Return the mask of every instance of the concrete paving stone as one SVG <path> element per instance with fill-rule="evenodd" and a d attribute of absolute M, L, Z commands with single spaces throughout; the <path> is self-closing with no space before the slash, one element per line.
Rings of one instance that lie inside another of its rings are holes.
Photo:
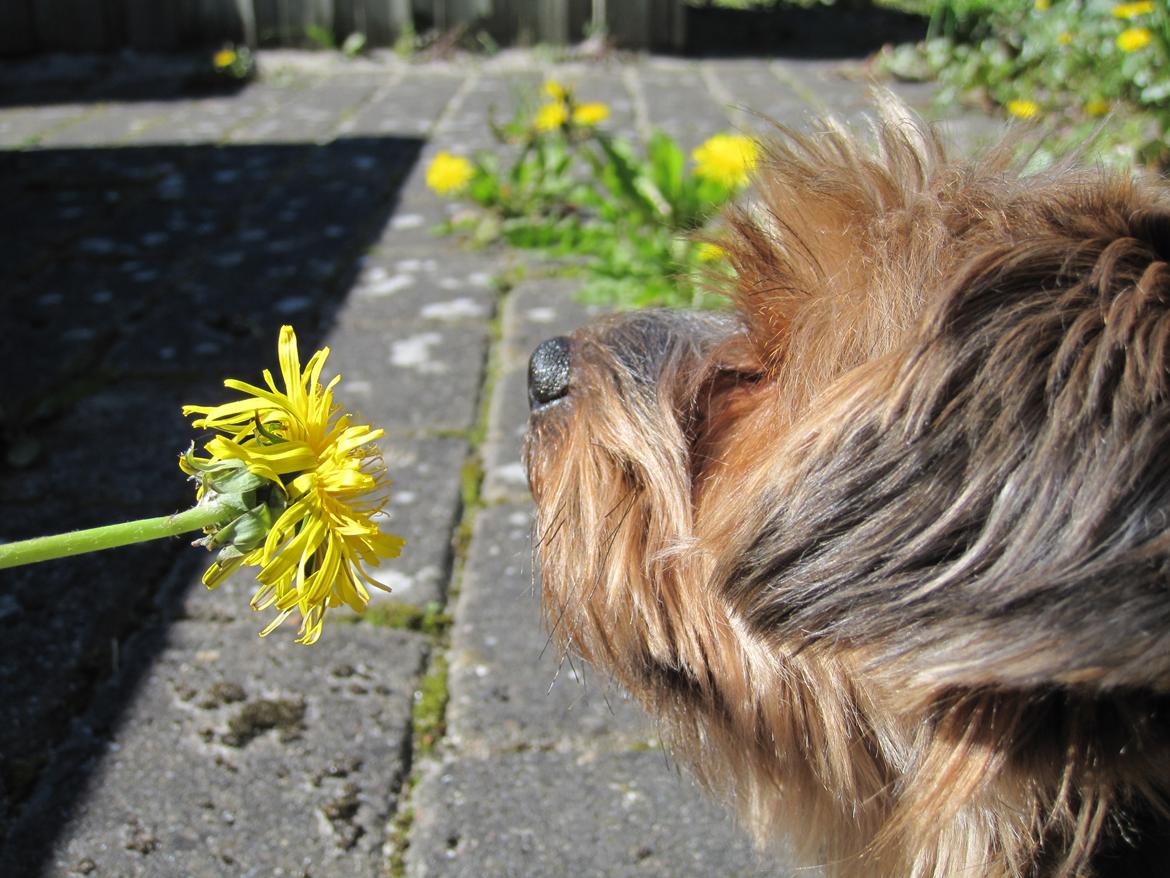
<path fill-rule="evenodd" d="M 325 141 L 333 136 L 342 120 L 373 93 L 375 85 L 367 81 L 351 87 L 326 82 L 302 87 L 293 86 L 287 89 L 269 105 L 267 112 L 253 118 L 229 134 L 230 142 L 263 143 L 292 142 L 296 143 Z"/>
<path fill-rule="evenodd" d="M 261 641 L 253 626 L 180 622 L 169 628 L 159 654 L 125 652 L 123 663 L 148 662 L 121 715 L 92 718 L 94 740 L 105 745 L 95 759 L 59 780 L 84 784 L 88 791 L 62 823 L 63 805 L 52 798 L 35 802 L 17 827 L 26 850 L 45 828 L 60 831 L 42 875 L 67 877 L 84 868 L 96 875 L 272 876 L 382 875 L 385 834 L 405 774 L 413 695 L 428 650 L 425 638 L 411 633 L 363 626 L 328 626 L 321 642 L 310 648 L 293 644 L 292 629 L 282 628 Z"/>
<path fill-rule="evenodd" d="M 544 78 L 534 70 L 500 74 L 485 74 L 475 78 L 448 115 L 444 117 L 435 135 L 452 151 L 467 155 L 478 149 L 499 147 L 489 128 L 489 121 L 494 120 L 500 124 L 508 123 L 518 109 L 525 106 L 535 109 L 540 101 L 540 88 Z"/>
<path fill-rule="evenodd" d="M 450 700 L 448 710 L 448 734 L 458 752 L 481 755 L 514 749 L 609 749 L 642 746 L 657 739 L 649 718 L 602 676 L 576 659 L 563 659 L 549 640 L 540 616 L 538 589 L 532 573 L 532 517 L 530 504 L 506 504 L 481 510 L 476 517 L 469 556 L 459 596 L 450 649 Z"/>
<path fill-rule="evenodd" d="M 362 257 L 348 296 L 336 319 L 340 324 L 357 327 L 385 326 L 417 321 L 453 324 L 475 321 L 486 322 L 494 317 L 500 295 L 493 279 L 500 265 L 499 252 L 458 250 L 456 239 L 432 237 L 427 247 L 381 246 Z"/>
<path fill-rule="evenodd" d="M 423 324 L 417 323 L 385 328 L 358 329 L 338 326 L 329 339 L 334 351 L 329 363 L 330 371 L 345 375 L 347 399 L 372 422 L 383 427 L 389 436 L 424 433 L 468 431 L 476 419 L 488 347 L 487 326 Z"/>
<path fill-rule="evenodd" d="M 0 571 L 0 617 L 6 628 L 0 647 L 0 827 L 16 814 L 25 798 L 33 792 L 39 777 L 51 761 L 53 748 L 70 734 L 73 721 L 90 703 L 95 685 L 110 677 L 119 643 L 136 629 L 150 612 L 158 592 L 166 589 L 171 571 L 184 548 L 176 542 L 165 541 Z M 110 523 L 118 518 L 91 511 L 63 517 L 61 506 L 44 502 L 44 495 L 35 502 L 0 502 L 0 521 L 7 523 L 5 537 L 43 535 L 82 526 Z M 11 868 L 5 855 L 5 875 L 36 874 Z M 60 469 L 62 491 L 68 491 L 66 469 Z M 85 473 L 73 473 L 71 478 L 83 481 Z M 47 521 L 55 511 L 58 521 Z"/>
<path fill-rule="evenodd" d="M 527 369 L 525 365 L 505 368 L 497 378 L 491 403 L 487 434 L 481 451 L 484 465 L 483 497 L 488 502 L 523 499 L 529 495 L 526 471 L 522 462 L 522 442 L 528 421 Z"/>
<path fill-rule="evenodd" d="M 790 85 L 781 81 L 765 66 L 753 59 L 714 59 L 702 62 L 704 73 L 712 87 L 712 92 L 728 112 L 736 129 L 767 135 L 773 123 L 794 127 L 804 127 L 811 112 L 807 101 L 795 92 Z"/>
<path fill-rule="evenodd" d="M 816 870 L 798 869 L 776 854 L 761 856 L 718 806 L 706 800 L 687 777 L 680 777 L 660 752 L 589 755 L 524 751 L 488 760 L 455 759 L 436 766 L 417 787 L 414 799 L 415 820 L 407 854 L 407 878 L 553 878 L 557 876 L 696 878 L 776 878 L 818 875 Z"/>
<path fill-rule="evenodd" d="M 40 142 L 41 138 L 57 128 L 92 111 L 92 106 L 85 104 L 51 104 L 38 106 L 10 106 L 0 107 L 0 148 L 8 149 Z"/>
<path fill-rule="evenodd" d="M 347 136 L 422 136 L 428 134 L 446 109 L 464 79 L 446 72 L 439 73 L 422 70 L 409 73 L 391 83 L 341 124 L 340 131 Z"/>
<path fill-rule="evenodd" d="M 787 58 L 771 64 L 771 69 L 781 82 L 788 84 L 798 95 L 806 100 L 816 117 L 830 113 L 834 118 L 851 125 L 860 121 L 871 111 L 870 86 L 864 77 L 841 75 L 856 68 L 847 62 L 836 60 L 802 59 Z"/>
<path fill-rule="evenodd" d="M 390 595 L 371 589 L 371 606 L 376 608 L 381 601 L 391 600 L 419 607 L 445 602 L 452 564 L 452 535 L 461 514 L 461 471 L 469 449 L 465 440 L 450 438 L 415 439 L 396 437 L 379 441 L 392 483 L 389 504 L 381 525 L 385 531 L 404 537 L 407 543 L 400 556 L 369 569 L 375 578 L 391 588 Z M 258 588 L 254 568 L 243 568 L 212 591 L 193 580 L 177 600 L 179 616 L 197 620 L 264 622 L 264 616 L 250 609 L 250 600 Z M 338 389 L 340 404 L 348 409 L 348 382 L 344 378 Z M 352 615 L 345 607 L 330 611 L 340 617 Z M 204 553 L 198 553 L 204 566 L 212 560 Z"/>
<path fill-rule="evenodd" d="M 649 123 L 652 129 L 661 129 L 676 139 L 687 155 L 712 135 L 730 130 L 730 122 L 727 111 L 718 98 L 711 94 L 697 65 L 689 62 L 656 59 L 634 69 L 647 111 Z"/>
<path fill-rule="evenodd" d="M 74 124 L 66 125 L 47 133 L 41 137 L 38 145 L 43 147 L 86 146 L 119 144 L 134 140 L 139 133 L 166 118 L 172 110 L 167 101 L 144 101 L 142 102 L 98 105 L 94 111 L 77 120 Z"/>

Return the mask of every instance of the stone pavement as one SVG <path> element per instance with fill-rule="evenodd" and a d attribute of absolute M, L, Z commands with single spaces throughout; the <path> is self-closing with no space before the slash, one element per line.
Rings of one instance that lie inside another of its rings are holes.
<path fill-rule="evenodd" d="M 360 621 L 332 618 L 318 646 L 296 647 L 287 627 L 260 641 L 266 619 L 247 608 L 251 587 L 242 577 L 209 594 L 197 581 L 205 557 L 176 540 L 0 573 L 0 757 L 0 862 L 6 875 L 185 876 L 744 876 L 792 874 L 781 859 L 760 859 L 720 809 L 706 801 L 657 744 L 652 723 L 603 679 L 546 651 L 530 560 L 530 509 L 518 453 L 526 412 L 523 370 L 532 345 L 588 318 L 565 280 L 526 280 L 510 288 L 499 279 L 515 275 L 515 253 L 470 250 L 429 230 L 454 208 L 425 189 L 424 167 L 440 149 L 465 153 L 489 145 L 487 117 L 548 75 L 577 84 L 581 98 L 610 103 L 614 127 L 636 138 L 660 126 L 691 147 L 718 130 L 762 124 L 749 110 L 799 127 L 813 107 L 854 118 L 865 105 L 865 85 L 825 61 L 640 59 L 554 67 L 521 52 L 482 61 L 417 63 L 277 53 L 261 54 L 262 79 L 234 92 L 191 94 L 166 63 L 143 74 L 128 61 L 10 65 L 0 71 L 0 285 L 4 390 L 0 406 L 0 539 L 180 510 L 190 500 L 173 458 L 191 440 L 178 406 L 223 399 L 222 377 L 253 379 L 273 364 L 278 326 L 294 323 L 304 351 L 329 343 L 347 404 L 389 431 L 384 450 L 396 483 L 389 528 L 408 537 L 407 552 L 381 572 L 394 591 Z M 995 134 L 992 121 L 960 115 L 946 125 L 966 146 Z M 929 89 L 905 86 L 905 99 L 926 109 Z"/>

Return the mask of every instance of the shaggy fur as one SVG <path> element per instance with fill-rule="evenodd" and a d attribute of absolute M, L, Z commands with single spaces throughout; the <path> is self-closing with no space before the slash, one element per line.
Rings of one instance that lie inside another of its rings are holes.
<path fill-rule="evenodd" d="M 738 275 L 734 316 L 639 312 L 603 320 L 572 335 L 569 395 L 533 411 L 524 455 L 539 513 L 537 546 L 548 625 L 561 644 L 606 669 L 660 718 L 676 751 L 765 843 L 789 833 L 802 858 L 840 876 L 1093 878 L 1166 875 L 1170 862 L 1170 198 L 1160 182 L 1069 168 L 1027 178 L 1014 171 L 1004 149 L 977 163 L 950 162 L 932 133 L 889 102 L 870 146 L 832 126 L 810 138 L 787 133 L 768 148 L 752 198 L 729 213 L 726 246 Z"/>

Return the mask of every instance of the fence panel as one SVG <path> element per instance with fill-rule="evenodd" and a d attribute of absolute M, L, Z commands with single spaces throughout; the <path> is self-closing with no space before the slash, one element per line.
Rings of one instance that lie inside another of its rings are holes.
<path fill-rule="evenodd" d="M 315 43 L 308 35 L 311 28 L 320 28 L 332 34 L 334 19 L 334 9 L 333 0 L 254 0 L 257 40 L 260 45 L 277 46 L 307 46 Z"/>
<path fill-rule="evenodd" d="M 603 13 L 608 31 L 622 47 L 681 50 L 685 44 L 685 8 L 682 0 L 0 0 L 0 55 L 45 51 L 111 51 L 127 46 L 144 50 L 176 50 L 208 46 L 223 42 L 270 46 L 308 46 L 316 42 L 307 36 L 310 28 L 319 28 L 340 44 L 351 32 L 362 31 L 370 46 L 392 45 L 409 25 L 420 31 L 433 27 L 445 31 L 460 25 L 486 30 L 501 45 L 537 43 L 564 44 L 580 41 L 594 16 Z"/>
<path fill-rule="evenodd" d="M 32 5 L 32 0 L 8 0 L 0 3 L 0 55 L 32 52 L 37 46 L 37 42 Z"/>
<path fill-rule="evenodd" d="M 356 32 L 364 33 L 368 45 L 375 46 L 392 45 L 402 32 L 412 25 L 412 9 L 410 0 L 334 0 L 334 33 L 339 44 L 349 35 Z"/>

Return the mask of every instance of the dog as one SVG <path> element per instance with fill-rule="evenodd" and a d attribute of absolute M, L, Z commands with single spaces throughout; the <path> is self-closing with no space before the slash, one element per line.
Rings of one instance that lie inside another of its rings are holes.
<path fill-rule="evenodd" d="M 1164 181 L 1067 165 L 1028 175 L 1017 169 L 1008 145 L 969 162 L 951 160 L 936 133 L 888 98 L 868 135 L 829 124 L 809 136 L 782 130 L 764 150 L 752 189 L 724 216 L 722 245 L 735 275 L 732 313 L 634 312 L 610 316 L 539 345 L 529 364 L 530 419 L 523 454 L 537 511 L 535 552 L 547 625 L 561 647 L 604 669 L 661 721 L 664 740 L 763 845 L 783 839 L 801 860 L 836 876 L 1093 878 L 1170 875 L 1170 201 Z"/>

